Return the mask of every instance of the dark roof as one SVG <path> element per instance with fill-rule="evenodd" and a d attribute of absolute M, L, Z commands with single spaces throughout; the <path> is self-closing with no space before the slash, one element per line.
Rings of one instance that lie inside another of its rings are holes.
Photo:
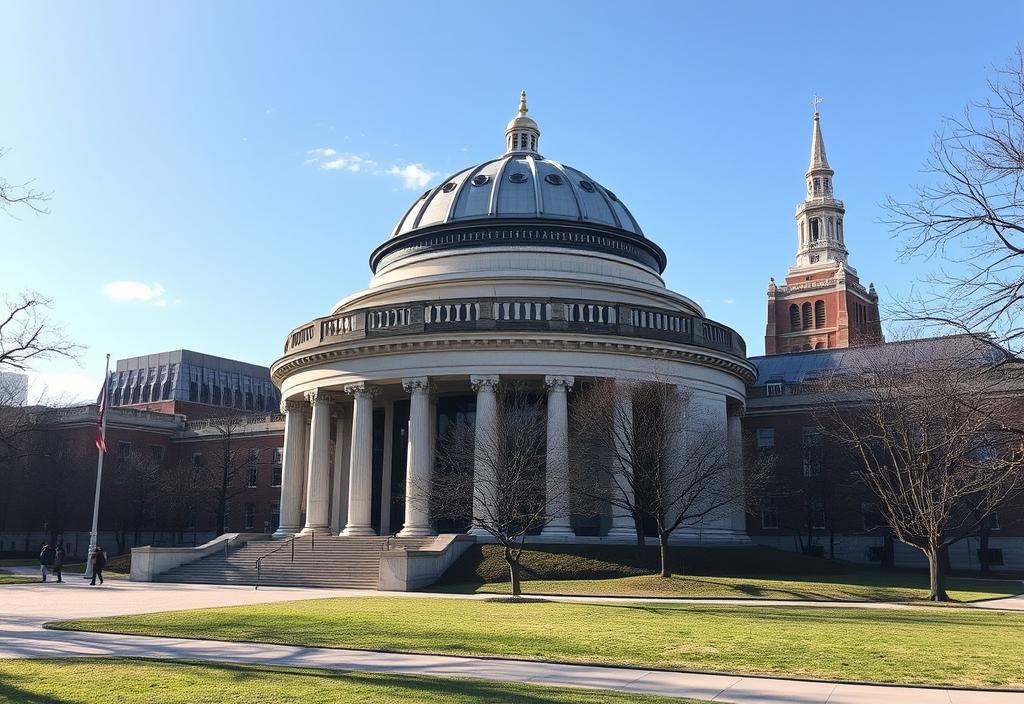
<path fill-rule="evenodd" d="M 966 357 L 975 359 L 979 364 L 991 365 L 1006 360 L 1009 356 L 998 347 L 984 340 L 968 334 L 962 334 L 892 342 L 867 347 L 839 348 L 754 357 L 747 359 L 757 368 L 758 376 L 753 386 L 763 386 L 770 383 L 799 384 L 815 380 L 838 370 L 858 371 L 872 354 L 889 350 L 896 346 L 908 346 L 910 358 L 918 361 L 937 360 L 954 354 L 958 359 Z"/>

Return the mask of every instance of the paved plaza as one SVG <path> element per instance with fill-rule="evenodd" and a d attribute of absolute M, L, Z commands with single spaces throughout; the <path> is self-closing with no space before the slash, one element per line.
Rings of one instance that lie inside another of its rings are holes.
<path fill-rule="evenodd" d="M 865 685 L 595 666 L 557 664 L 509 659 L 402 654 L 365 651 L 44 630 L 43 623 L 58 619 L 121 615 L 180 609 L 270 603 L 300 599 L 388 595 L 377 591 L 246 587 L 135 583 L 111 579 L 102 587 L 92 588 L 76 574 L 64 584 L 13 585 L 0 588 L 0 657 L 44 657 L 107 656 L 190 659 L 195 660 L 471 678 L 615 690 L 624 692 L 698 698 L 740 704 L 863 704 L 883 702 L 915 704 L 995 704 L 1024 703 L 1024 693 Z M 1020 608 L 1020 597 L 1002 602 Z M 454 598 L 485 598 L 481 595 L 448 595 Z M 414 598 L 420 595 L 392 593 L 396 597 Z M 566 597 L 564 601 L 588 601 L 581 597 Z M 855 608 L 879 605 L 844 604 Z M 913 608 L 894 604 L 885 608 Z"/>

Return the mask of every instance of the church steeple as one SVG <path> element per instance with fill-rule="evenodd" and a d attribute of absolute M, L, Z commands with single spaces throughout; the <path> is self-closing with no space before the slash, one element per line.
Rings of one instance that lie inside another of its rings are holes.
<path fill-rule="evenodd" d="M 822 99 L 815 97 L 814 101 L 815 111 L 813 119 L 810 160 L 806 175 L 806 197 L 804 202 L 798 206 L 796 214 L 798 242 L 796 265 L 791 270 L 817 269 L 847 267 L 847 251 L 844 244 L 843 226 L 844 204 L 833 196 L 833 172 L 827 159 L 817 106 Z"/>

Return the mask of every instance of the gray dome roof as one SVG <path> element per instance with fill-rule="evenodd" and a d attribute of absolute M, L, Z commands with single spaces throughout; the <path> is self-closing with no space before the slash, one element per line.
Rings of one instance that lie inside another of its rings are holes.
<path fill-rule="evenodd" d="M 464 221 L 498 218 L 547 219 L 613 227 L 642 237 L 641 228 L 624 204 L 614 194 L 580 171 L 545 158 L 533 151 L 524 149 L 507 153 L 501 157 L 463 170 L 445 180 L 438 186 L 425 192 L 413 203 L 391 233 L 391 238 L 423 228 Z"/>

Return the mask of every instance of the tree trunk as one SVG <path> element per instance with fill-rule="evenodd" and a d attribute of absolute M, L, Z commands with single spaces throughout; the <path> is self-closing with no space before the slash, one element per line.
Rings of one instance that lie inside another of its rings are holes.
<path fill-rule="evenodd" d="M 945 590 L 945 567 L 941 548 L 930 548 L 926 553 L 929 563 L 930 589 L 928 598 L 930 601 L 945 602 L 950 600 Z"/>
<path fill-rule="evenodd" d="M 829 539 L 830 543 L 830 560 L 835 560 L 835 527 L 830 527 Z"/>
<path fill-rule="evenodd" d="M 669 546 L 668 544 L 669 534 L 663 531 L 659 533 L 659 538 L 661 565 L 661 577 L 666 578 L 670 578 L 672 574 L 669 564 Z"/>
<path fill-rule="evenodd" d="M 521 597 L 520 565 L 518 559 L 514 558 L 511 550 L 508 546 L 504 546 L 504 557 L 509 569 L 511 585 L 511 589 L 513 598 L 517 598 Z"/>
<path fill-rule="evenodd" d="M 894 544 L 892 535 L 887 533 L 884 537 L 882 551 L 882 568 L 894 568 Z"/>

